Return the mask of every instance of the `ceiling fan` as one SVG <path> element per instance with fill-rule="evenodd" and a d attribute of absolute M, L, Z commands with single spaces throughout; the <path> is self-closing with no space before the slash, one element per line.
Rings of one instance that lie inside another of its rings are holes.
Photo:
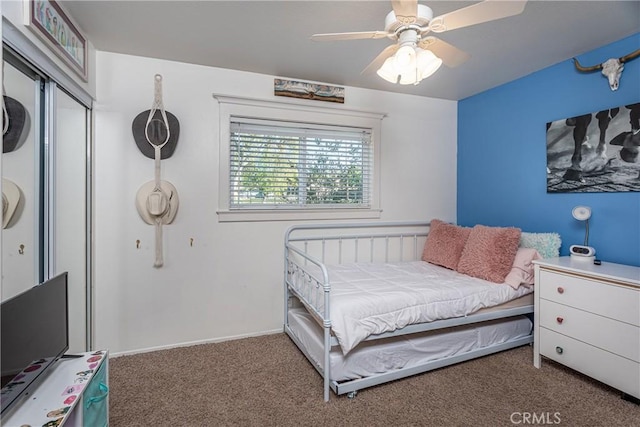
<path fill-rule="evenodd" d="M 524 10 L 527 0 L 504 1 L 500 0 L 487 0 L 435 17 L 432 10 L 426 5 L 418 4 L 418 0 L 392 0 L 392 11 L 386 15 L 384 31 L 375 31 L 315 34 L 311 36 L 311 40 L 322 41 L 388 38 L 397 42 L 386 48 L 363 70 L 363 74 L 375 70 L 383 78 L 391 83 L 410 84 L 417 84 L 423 79 L 434 73 L 443 63 L 449 67 L 456 67 L 469 59 L 470 55 L 456 47 L 429 34 L 440 33 L 520 14 Z"/>

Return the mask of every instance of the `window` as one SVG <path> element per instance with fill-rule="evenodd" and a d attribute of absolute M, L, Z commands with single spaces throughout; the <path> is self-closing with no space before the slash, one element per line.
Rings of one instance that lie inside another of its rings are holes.
<path fill-rule="evenodd" d="M 293 104 L 223 98 L 220 105 L 220 208 L 218 212 L 221 221 L 293 219 L 374 218 L 379 216 L 377 191 L 378 144 L 381 116 L 347 110 L 305 106 Z"/>
<path fill-rule="evenodd" d="M 331 207 L 336 208 L 347 207 L 370 208 L 370 203 L 371 129 L 321 127 L 313 124 L 266 121 L 232 117 L 230 125 L 230 186 L 229 190 L 230 208 L 275 208 L 282 206 L 297 208 Z"/>

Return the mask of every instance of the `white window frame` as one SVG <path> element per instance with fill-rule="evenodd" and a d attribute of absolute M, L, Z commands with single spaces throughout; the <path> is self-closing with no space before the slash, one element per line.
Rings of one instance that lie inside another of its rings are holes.
<path fill-rule="evenodd" d="M 222 222 L 245 221 L 313 220 L 344 219 L 373 219 L 380 218 L 380 146 L 381 124 L 384 114 L 351 110 L 342 108 L 316 107 L 300 103 L 267 101 L 217 95 L 213 95 L 219 104 L 219 182 L 218 219 Z M 271 209 L 257 209 L 253 208 L 239 209 L 230 209 L 229 191 L 230 175 L 230 123 L 233 117 L 240 117 L 279 121 L 285 121 L 337 126 L 348 126 L 372 129 L 371 142 L 373 146 L 373 173 L 371 181 L 370 207 L 340 208 L 307 208 L 275 207 Z"/>

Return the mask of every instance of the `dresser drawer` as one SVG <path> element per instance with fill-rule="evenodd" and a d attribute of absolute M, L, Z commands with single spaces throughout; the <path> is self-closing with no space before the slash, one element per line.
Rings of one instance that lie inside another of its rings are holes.
<path fill-rule="evenodd" d="M 640 398 L 640 364 L 582 342 L 544 328 L 540 328 L 540 354 L 614 387 L 633 396 Z"/>
<path fill-rule="evenodd" d="M 545 270 L 541 269 L 539 283 L 540 298 L 552 301 L 631 324 L 640 327 L 640 292 L 634 289 L 579 277 Z"/>
<path fill-rule="evenodd" d="M 540 306 L 540 326 L 587 343 L 640 363 L 640 327 L 635 326 L 550 301 L 542 300 Z"/>

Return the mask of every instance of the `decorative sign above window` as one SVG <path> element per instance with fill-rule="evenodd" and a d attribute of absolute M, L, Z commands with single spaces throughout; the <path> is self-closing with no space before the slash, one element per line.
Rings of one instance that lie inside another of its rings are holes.
<path fill-rule="evenodd" d="M 640 102 L 547 123 L 546 137 L 547 141 L 547 193 L 574 192 L 640 192 Z"/>
<path fill-rule="evenodd" d="M 86 82 L 88 77 L 87 62 L 87 41 L 56 1 L 52 0 L 25 0 L 25 24 L 42 40 L 75 72 Z"/>
<path fill-rule="evenodd" d="M 302 82 L 290 80 L 274 79 L 274 94 L 277 96 L 281 96 L 324 101 L 340 103 L 344 103 L 344 88 L 342 87 L 332 86 L 320 84 Z"/>

